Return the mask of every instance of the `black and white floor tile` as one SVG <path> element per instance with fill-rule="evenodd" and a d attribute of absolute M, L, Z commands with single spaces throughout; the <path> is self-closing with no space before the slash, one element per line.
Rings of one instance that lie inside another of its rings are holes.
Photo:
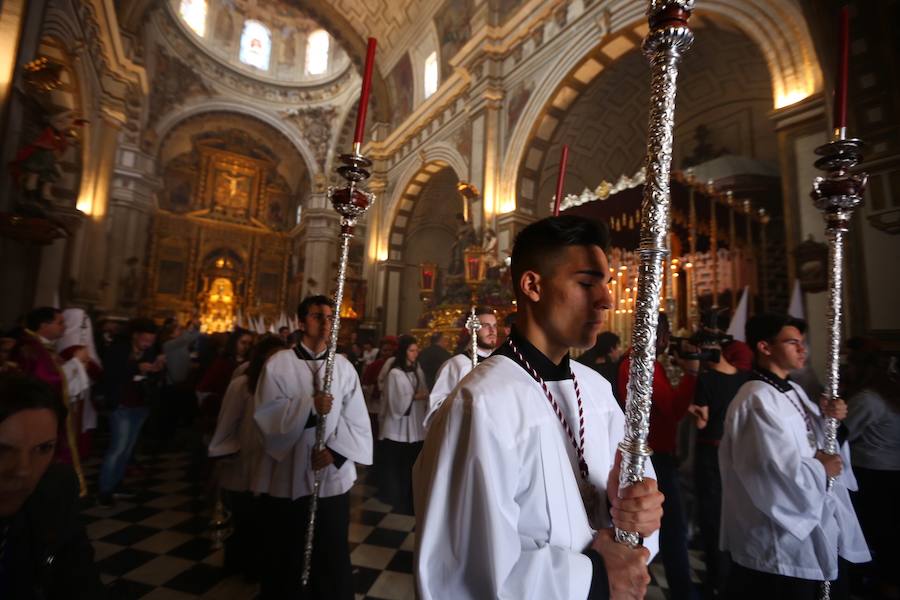
<path fill-rule="evenodd" d="M 228 575 L 223 568 L 223 551 L 214 549 L 208 535 L 210 516 L 207 487 L 204 480 L 191 471 L 189 456 L 183 452 L 159 455 L 155 461 L 142 460 L 143 473 L 126 477 L 126 487 L 139 492 L 133 500 L 117 502 L 113 508 L 101 508 L 88 499 L 82 512 L 103 578 L 115 600 L 183 600 L 200 598 L 214 600 L 253 600 L 257 594 L 257 586 L 236 575 Z M 414 517 L 392 513 L 390 507 L 374 498 L 375 488 L 368 480 L 369 474 L 361 469 L 360 479 L 351 492 L 351 555 L 357 599 L 411 600 L 415 597 L 412 574 L 414 535 Z M 648 600 L 665 600 L 669 598 L 662 566 L 654 563 L 650 566 L 653 583 L 647 595 Z M 696 582 L 703 569 L 702 555 L 692 550 L 691 562 Z M 88 479 L 95 489 L 98 464 L 94 461 L 86 465 Z"/>

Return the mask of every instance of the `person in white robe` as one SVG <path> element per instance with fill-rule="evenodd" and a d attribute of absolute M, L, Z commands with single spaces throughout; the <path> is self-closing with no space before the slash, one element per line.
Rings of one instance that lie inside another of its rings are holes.
<path fill-rule="evenodd" d="M 56 342 L 56 351 L 63 356 L 69 356 L 75 348 L 84 347 L 89 357 L 84 369 L 77 368 L 78 361 L 72 363 L 75 368 L 67 371 L 67 379 L 69 399 L 72 404 L 79 403 L 76 413 L 80 412 L 79 432 L 84 433 L 96 429 L 97 425 L 97 413 L 91 398 L 91 388 L 92 384 L 91 371 L 97 376 L 102 368 L 102 363 L 96 349 L 91 321 L 83 309 L 79 308 L 70 308 L 62 310 L 65 323 L 65 330 L 63 334 Z M 84 451 L 84 456 L 90 453 Z"/>
<path fill-rule="evenodd" d="M 241 572 L 253 579 L 258 579 L 260 570 L 259 549 L 265 541 L 260 537 L 259 500 L 251 491 L 256 470 L 263 452 L 261 437 L 254 420 L 255 404 L 255 393 L 263 366 L 274 353 L 286 347 L 280 336 L 266 335 L 251 350 L 250 359 L 237 368 L 224 395 L 215 430 L 208 448 L 208 456 L 214 460 L 215 479 L 225 505 L 231 512 L 233 532 L 224 542 L 224 564 L 226 571 L 232 573 Z"/>
<path fill-rule="evenodd" d="M 832 599 L 849 598 L 848 584 L 838 561 L 865 562 L 871 558 L 847 490 L 857 489 L 849 458 L 848 447 L 841 434 L 839 455 L 823 453 L 825 416 L 842 419 L 847 414 L 844 400 L 814 404 L 799 385 L 786 379 L 790 370 L 801 368 L 805 360 L 804 322 L 787 316 L 762 314 L 748 320 L 746 338 L 756 357 L 753 378 L 742 386 L 726 412 L 724 435 L 718 452 L 722 481 L 722 506 L 721 549 L 730 553 L 733 562 L 725 596 L 730 599 L 757 598 L 796 600 L 818 598 L 822 580 L 837 580 L 832 587 Z M 827 491 L 828 477 L 835 477 L 833 488 Z"/>
<path fill-rule="evenodd" d="M 262 500 L 265 539 L 260 598 L 331 598 L 342 600 L 353 598 L 352 572 L 349 555 L 349 491 L 356 479 L 356 463 L 367 465 L 372 462 L 372 437 L 370 424 L 357 373 L 352 364 L 343 356 L 336 355 L 330 395 L 322 390 L 328 339 L 334 314 L 330 299 L 323 296 L 312 296 L 303 300 L 297 310 L 303 335 L 295 349 L 278 351 L 266 363 L 257 388 L 254 419 L 262 435 L 264 452 L 256 469 L 252 491 L 265 495 Z M 300 582 L 309 503 L 317 470 L 321 477 L 309 586 L 302 587 Z M 316 422 L 319 414 L 326 415 L 325 450 L 315 450 Z"/>
<path fill-rule="evenodd" d="M 452 357 L 443 364 L 439 370 L 429 397 L 429 404 L 424 423 L 426 431 L 433 416 L 457 385 L 473 368 L 472 363 L 471 346 L 466 351 Z M 476 348 L 477 360 L 479 364 L 492 354 L 497 345 L 498 325 L 496 315 L 493 310 L 486 306 L 476 307 L 476 315 L 482 327 L 476 332 Z"/>
<path fill-rule="evenodd" d="M 581 217 L 561 216 L 534 222 L 519 233 L 512 254 L 512 277 L 517 303 L 516 326 L 502 346 L 461 381 L 432 418 L 423 450 L 414 468 L 416 539 L 414 566 L 418 596 L 421 600 L 507 598 L 537 600 L 601 598 L 642 599 L 650 580 L 646 563 L 656 550 L 663 498 L 649 468 L 643 481 L 620 490 L 617 445 L 624 433 L 624 418 L 607 381 L 587 367 L 569 360 L 568 348 L 591 346 L 613 301 L 607 286 L 610 273 L 603 247 L 608 243 L 605 228 Z M 644 547 L 633 548 L 615 543 L 612 525 L 644 536 Z"/>
<path fill-rule="evenodd" d="M 425 435 L 424 421 L 428 397 L 427 385 L 424 373 L 418 363 L 418 345 L 412 336 L 405 335 L 400 337 L 397 351 L 391 362 L 391 366 L 386 377 L 380 431 L 385 463 L 378 486 L 384 488 L 381 494 L 392 506 L 393 512 L 400 514 L 412 514 L 412 492 L 411 475 L 412 467 L 421 449 Z"/>

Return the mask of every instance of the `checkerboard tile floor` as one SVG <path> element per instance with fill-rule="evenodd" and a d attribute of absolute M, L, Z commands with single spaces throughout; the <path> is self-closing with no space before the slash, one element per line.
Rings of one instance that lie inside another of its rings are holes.
<path fill-rule="evenodd" d="M 138 491 L 137 497 L 128 501 L 118 501 L 113 508 L 97 507 L 92 499 L 85 500 L 82 512 L 103 579 L 115 600 L 183 600 L 200 598 L 215 600 L 253 600 L 259 589 L 238 575 L 228 575 L 223 568 L 223 551 L 213 549 L 208 534 L 210 515 L 206 485 L 191 469 L 188 455 L 184 453 L 161 454 L 154 462 L 142 459 L 143 475 L 126 477 L 125 487 Z M 414 538 L 414 517 L 391 513 L 391 507 L 374 498 L 375 489 L 366 470 L 360 469 L 360 479 L 351 492 L 350 545 L 357 599 L 410 600 L 415 597 L 412 574 Z M 666 600 L 670 598 L 661 564 L 651 564 L 652 585 L 646 597 L 650 600 Z M 702 554 L 691 550 L 691 562 L 696 582 L 703 569 Z M 86 464 L 86 473 L 94 491 L 99 463 L 95 461 Z"/>

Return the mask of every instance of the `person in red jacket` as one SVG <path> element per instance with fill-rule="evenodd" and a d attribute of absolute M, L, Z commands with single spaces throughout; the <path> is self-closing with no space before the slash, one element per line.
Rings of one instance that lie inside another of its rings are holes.
<path fill-rule="evenodd" d="M 687 544 L 687 524 L 680 496 L 676 444 L 678 424 L 686 414 L 694 398 L 699 362 L 677 356 L 676 361 L 685 373 L 677 387 L 673 387 L 663 367 L 657 360 L 654 365 L 649 437 L 648 442 L 654 453 L 651 458 L 657 477 L 659 489 L 665 497 L 660 535 L 660 552 L 672 598 L 691 600 L 696 598 L 697 594 L 691 581 Z M 619 364 L 617 387 L 619 402 L 624 405 L 629 378 L 631 348 Z M 666 351 L 670 342 L 670 328 L 667 315 L 660 312 L 657 329 L 657 355 Z"/>

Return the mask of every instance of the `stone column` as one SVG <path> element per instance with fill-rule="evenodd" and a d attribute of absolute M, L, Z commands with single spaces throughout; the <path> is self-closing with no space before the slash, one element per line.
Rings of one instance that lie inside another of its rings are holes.
<path fill-rule="evenodd" d="M 121 122 L 112 118 L 109 112 L 102 110 L 92 121 L 89 135 L 84 146 L 83 170 L 77 208 L 87 215 L 76 235 L 72 248 L 67 303 L 90 307 L 109 308 L 103 305 L 111 282 L 107 271 L 110 227 L 109 210 L 109 191 L 115 164 L 118 133 Z"/>
<path fill-rule="evenodd" d="M 375 313 L 382 315 L 383 334 L 394 335 L 401 333 L 398 329 L 399 325 L 402 274 L 405 266 L 401 261 L 393 260 L 385 260 L 378 263 L 379 280 L 383 281 L 383 293 L 380 298 L 379 306 L 375 306 Z"/>
<path fill-rule="evenodd" d="M 133 144 L 123 143 L 119 148 L 110 193 L 110 209 L 109 214 L 110 228 L 107 271 L 110 284 L 101 305 L 115 312 L 130 315 L 135 314 L 140 303 L 141 283 L 145 280 L 146 256 L 152 229 L 155 193 L 161 188 L 161 180 L 154 175 L 154 160 Z"/>
<path fill-rule="evenodd" d="M 313 193 L 309 198 L 302 217 L 303 238 L 305 242 L 302 297 L 314 294 L 330 295 L 333 290 L 335 281 L 340 217 L 327 201 L 325 193 Z"/>
<path fill-rule="evenodd" d="M 384 282 L 381 277 L 381 273 L 378 268 L 379 262 L 387 258 L 381 254 L 381 247 L 387 248 L 390 225 L 388 211 L 389 195 L 387 181 L 383 175 L 375 174 L 368 182 L 368 190 L 376 195 L 375 205 L 370 208 L 365 217 L 366 223 L 365 231 L 366 235 L 363 277 L 366 282 L 366 300 L 364 322 L 369 326 L 376 326 L 374 322 L 377 318 L 376 309 L 382 303 Z M 384 324 L 380 323 L 376 325 L 379 328 Z"/>

